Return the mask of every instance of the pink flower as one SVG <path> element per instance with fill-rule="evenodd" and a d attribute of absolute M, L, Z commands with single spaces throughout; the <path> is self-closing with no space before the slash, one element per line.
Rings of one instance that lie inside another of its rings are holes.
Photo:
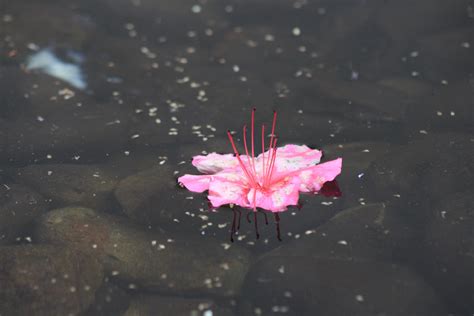
<path fill-rule="evenodd" d="M 291 144 L 276 148 L 277 140 L 275 134 L 276 112 L 274 112 L 272 127 L 268 148 L 265 147 L 265 125 L 261 129 L 261 143 L 262 153 L 255 157 L 254 124 L 255 108 L 251 115 L 251 138 L 250 151 L 247 142 L 247 130 L 245 125 L 243 129 L 243 138 L 245 154 L 240 156 L 231 133 L 227 133 L 235 154 L 222 154 L 212 153 L 205 156 L 200 155 L 194 157 L 192 163 L 204 175 L 185 175 L 179 178 L 178 182 L 189 190 L 195 192 L 200 192 L 208 191 L 208 197 L 213 207 L 230 204 L 252 209 L 256 211 L 258 207 L 272 212 L 281 212 L 286 210 L 288 206 L 297 205 L 300 192 L 317 193 L 322 187 L 325 182 L 332 181 L 341 172 L 342 158 L 319 164 L 322 155 L 321 151 L 309 148 L 305 145 L 297 145 Z"/>

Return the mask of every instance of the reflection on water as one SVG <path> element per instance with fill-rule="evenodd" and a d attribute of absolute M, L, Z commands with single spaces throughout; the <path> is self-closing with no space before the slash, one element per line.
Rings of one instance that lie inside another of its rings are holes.
<path fill-rule="evenodd" d="M 87 85 L 83 77 L 80 67 L 74 64 L 65 62 L 61 60 L 53 53 L 51 49 L 47 48 L 39 51 L 31 55 L 28 59 L 26 65 L 26 70 L 38 70 L 63 81 L 78 89 L 85 89 Z M 82 61 L 81 55 L 76 54 L 71 54 L 76 60 Z"/>
<path fill-rule="evenodd" d="M 22 1 L 0 2 L 0 281 L 0 315 L 446 315 L 471 315 L 474 311 L 474 237 L 473 233 L 474 139 L 473 83 L 474 7 L 470 0 L 336 1 L 323 0 L 193 1 L 114 0 Z M 327 160 L 344 157 L 343 173 L 337 178 L 341 196 L 301 196 L 302 209 L 296 207 L 280 214 L 280 231 L 273 218 L 258 217 L 258 241 L 255 236 L 255 219 L 227 208 L 209 209 L 205 196 L 178 189 L 176 178 L 193 171 L 190 162 L 193 155 L 231 151 L 225 132 L 243 120 L 255 105 L 263 118 L 279 109 L 279 144 L 299 143 L 322 149 Z"/>

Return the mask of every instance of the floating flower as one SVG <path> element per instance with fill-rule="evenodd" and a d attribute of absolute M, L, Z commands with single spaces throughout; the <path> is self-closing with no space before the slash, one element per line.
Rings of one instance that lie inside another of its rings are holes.
<path fill-rule="evenodd" d="M 216 208 L 223 205 L 236 205 L 254 210 L 255 226 L 257 221 L 256 214 L 257 208 L 273 212 L 276 216 L 277 224 L 279 220 L 278 213 L 286 210 L 288 206 L 298 205 L 299 192 L 316 193 L 323 187 L 324 183 L 332 181 L 341 172 L 342 158 L 319 164 L 323 152 L 304 145 L 289 144 L 282 147 L 277 147 L 277 139 L 275 132 L 277 113 L 274 112 L 268 149 L 265 145 L 265 124 L 261 128 L 261 154 L 255 157 L 255 133 L 254 124 L 255 108 L 251 114 L 250 149 L 247 143 L 247 127 L 243 126 L 243 141 L 245 154 L 241 155 L 237 149 L 231 131 L 227 132 L 234 154 L 222 154 L 212 153 L 205 156 L 200 155 L 193 157 L 192 163 L 203 175 L 183 175 L 178 180 L 179 184 L 191 191 L 200 193 L 208 191 L 208 198 L 212 206 Z"/>

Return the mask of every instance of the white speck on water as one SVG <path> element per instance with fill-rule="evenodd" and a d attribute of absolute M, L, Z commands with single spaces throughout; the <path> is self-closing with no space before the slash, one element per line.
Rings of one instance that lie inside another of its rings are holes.
<path fill-rule="evenodd" d="M 285 272 L 285 268 L 283 265 L 279 267 L 278 270 L 279 273 L 284 274 Z"/>
<path fill-rule="evenodd" d="M 338 244 L 343 245 L 348 245 L 347 241 L 343 240 L 341 240 L 337 242 Z"/>
<path fill-rule="evenodd" d="M 421 134 L 425 134 L 425 135 L 429 133 L 425 130 L 419 130 L 420 135 Z"/>
<path fill-rule="evenodd" d="M 365 174 L 363 173 L 358 174 L 357 176 L 359 179 L 363 177 Z"/>
<path fill-rule="evenodd" d="M 440 214 L 441 212 L 441 216 L 444 220 L 446 217 L 447 211 L 441 211 Z"/>
<path fill-rule="evenodd" d="M 42 122 L 45 120 L 42 116 L 37 116 L 37 121 Z"/>
<path fill-rule="evenodd" d="M 419 56 L 419 52 L 417 51 L 413 51 L 410 53 L 410 57 L 415 58 Z"/>
<path fill-rule="evenodd" d="M 464 42 L 460 44 L 462 45 L 461 46 L 464 48 L 470 48 L 470 43 L 468 42 Z"/>
<path fill-rule="evenodd" d="M 206 310 L 205 312 L 204 310 L 203 316 L 213 316 L 213 311 L 211 310 Z"/>
<path fill-rule="evenodd" d="M 356 301 L 359 302 L 364 302 L 364 298 L 363 295 L 358 294 L 358 295 L 355 296 Z"/>
<path fill-rule="evenodd" d="M 26 63 L 26 70 L 39 70 L 39 71 L 66 82 L 75 88 L 83 90 L 87 87 L 82 71 L 78 65 L 72 63 L 68 63 L 61 60 L 52 52 L 51 48 L 45 48 L 35 53 L 29 57 Z"/>
<path fill-rule="evenodd" d="M 327 202 L 321 202 L 322 205 L 329 206 L 333 204 L 333 202 L 329 202 L 331 201 Z"/>
<path fill-rule="evenodd" d="M 300 36 L 301 34 L 301 29 L 297 27 L 294 27 L 292 30 L 292 34 L 295 36 Z"/>
<path fill-rule="evenodd" d="M 197 5 L 193 5 L 191 8 L 191 10 L 193 13 L 197 13 L 196 14 L 201 12 L 202 11 L 202 7 L 201 6 L 196 4 Z"/>
<path fill-rule="evenodd" d="M 453 111 L 451 111 L 450 114 L 451 116 L 455 116 L 455 112 Z"/>

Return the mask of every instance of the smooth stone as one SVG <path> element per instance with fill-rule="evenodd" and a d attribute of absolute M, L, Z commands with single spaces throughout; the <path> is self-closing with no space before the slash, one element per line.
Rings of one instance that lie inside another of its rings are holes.
<path fill-rule="evenodd" d="M 427 95 L 434 90 L 432 86 L 428 83 L 418 79 L 409 78 L 405 77 L 388 77 L 378 81 L 377 84 L 384 86 L 391 89 L 399 91 L 404 94 L 415 97 L 419 97 Z"/>
<path fill-rule="evenodd" d="M 388 207 L 383 203 L 376 203 L 351 208 L 338 213 L 324 224 L 300 234 L 299 238 L 289 242 L 265 254 L 264 257 L 281 256 L 304 256 L 318 258 L 327 258 L 343 260 L 381 260 L 390 262 L 403 259 L 410 247 L 414 233 L 413 228 L 406 224 L 400 216 L 399 211 Z"/>
<path fill-rule="evenodd" d="M 468 21 L 468 17 L 466 13 L 466 9 L 469 4 L 469 0 L 456 0 L 447 2 L 442 0 L 420 0 L 416 1 L 404 0 L 400 1 L 394 0 L 387 0 L 381 5 L 377 15 L 375 16 L 376 22 L 383 30 L 389 34 L 393 41 L 397 43 L 409 43 L 409 39 L 415 39 L 425 34 L 455 26 L 460 25 Z M 422 21 L 418 18 L 423 15 Z"/>
<path fill-rule="evenodd" d="M 81 162 L 105 160 L 109 154 L 123 148 L 129 140 L 129 127 L 130 115 L 127 110 L 115 107 L 111 104 L 92 104 L 88 106 L 76 106 L 72 108 L 60 108 L 46 117 L 22 117 L 16 120 L 8 121 L 6 128 L 8 136 L 8 142 L 5 149 L 8 161 L 12 163 L 35 163 L 39 161 L 44 163 L 59 162 L 74 162 L 79 160 Z"/>
<path fill-rule="evenodd" d="M 44 242 L 62 244 L 72 249 L 77 249 L 94 255 L 103 263 L 106 270 L 112 277 L 131 289 L 138 288 L 166 293 L 211 294 L 219 296 L 231 296 L 238 295 L 250 261 L 250 253 L 236 245 L 231 245 L 205 237 L 201 240 L 196 239 L 196 236 L 166 233 L 161 231 L 148 231 L 141 227 L 131 224 L 124 218 L 98 213 L 90 209 L 71 207 L 49 211 L 38 224 L 37 235 L 38 239 Z"/>
<path fill-rule="evenodd" d="M 342 80 L 331 74 L 326 74 L 314 78 L 313 82 L 318 90 L 323 94 L 333 99 L 348 102 L 354 103 L 368 108 L 379 113 L 379 120 L 384 120 L 388 122 L 393 121 L 399 121 L 405 117 L 406 109 L 413 105 L 414 101 L 413 97 L 409 95 L 383 85 L 362 80 L 353 80 L 355 81 Z"/>
<path fill-rule="evenodd" d="M 420 129 L 424 129 L 429 132 L 434 131 L 458 131 L 461 133 L 474 132 L 474 112 L 472 109 L 474 106 L 474 81 L 461 80 L 463 81 L 450 82 L 446 85 L 441 85 L 429 95 L 423 98 L 420 102 L 420 106 L 410 109 L 408 117 L 409 124 Z"/>
<path fill-rule="evenodd" d="M 22 168 L 10 172 L 11 176 L 18 182 L 22 183 L 36 190 L 49 199 L 52 207 L 62 207 L 71 205 L 89 207 L 99 209 L 110 209 L 113 205 L 114 201 L 113 192 L 118 182 L 114 176 L 99 166 L 95 165 L 63 164 L 41 164 L 37 165 L 32 165 Z"/>
<path fill-rule="evenodd" d="M 234 314 L 229 307 L 221 306 L 223 304 L 217 304 L 211 300 L 207 299 L 200 299 L 176 297 L 152 295 L 136 295 L 132 300 L 130 306 L 123 316 L 142 316 L 157 315 L 190 316 L 203 316 L 212 315 L 233 316 Z"/>
<path fill-rule="evenodd" d="M 0 278 L 2 282 L 0 289 L 0 315 L 77 315 L 88 308 L 93 301 L 95 292 L 102 282 L 103 274 L 101 265 L 92 257 L 60 247 L 48 245 L 23 245 L 19 246 L 8 246 L 0 247 Z"/>
<path fill-rule="evenodd" d="M 438 33 L 428 35 L 419 40 L 417 47 L 420 56 L 413 60 L 413 63 L 424 77 L 440 82 L 442 80 L 452 81 L 454 79 L 469 80 L 474 63 L 471 57 L 472 55 L 470 45 L 472 45 L 474 38 L 474 28 L 470 27 L 460 27 L 442 31 Z"/>
<path fill-rule="evenodd" d="M 47 205 L 44 198 L 39 194 L 33 191 L 28 188 L 18 184 L 5 184 L 0 185 L 0 245 L 9 243 L 16 239 L 22 231 L 32 223 L 34 219 L 44 214 L 47 210 Z"/>
<path fill-rule="evenodd" d="M 340 198 L 342 205 L 346 208 L 363 203 L 378 202 L 367 192 L 365 179 L 367 170 L 371 163 L 381 156 L 399 147 L 400 145 L 386 142 L 379 142 L 361 141 L 363 142 L 343 143 L 335 144 L 324 146 L 322 148 L 325 160 L 330 160 L 339 157 L 343 158 L 342 170 L 340 175 L 336 179 L 342 194 Z"/>
<path fill-rule="evenodd" d="M 128 308 L 130 303 L 131 297 L 130 293 L 126 292 L 126 291 L 115 284 L 112 281 L 109 277 L 105 277 L 101 287 L 96 291 L 94 302 L 91 304 L 87 310 L 80 315 L 83 316 L 102 316 L 123 315 Z"/>
<path fill-rule="evenodd" d="M 176 211 L 183 209 L 179 206 L 184 206 L 186 201 L 184 195 L 188 193 L 183 190 L 179 190 L 176 177 L 169 166 L 165 165 L 160 165 L 153 168 L 145 170 L 127 177 L 120 181 L 114 193 L 117 200 L 122 207 L 124 213 L 131 218 L 143 224 L 160 224 L 165 226 L 175 226 L 174 220 L 184 216 L 181 211 Z"/>
<path fill-rule="evenodd" d="M 444 310 L 432 288 L 418 275 L 412 269 L 396 264 L 362 260 L 349 260 L 318 258 L 305 255 L 301 256 L 288 256 L 266 257 L 255 264 L 249 273 L 244 290 L 244 296 L 241 300 L 240 315 L 294 315 L 320 315 L 324 316 L 337 315 L 347 315 L 374 316 L 379 315 L 396 316 L 400 315 L 417 316 L 445 315 Z"/>
<path fill-rule="evenodd" d="M 432 133 L 428 135 L 421 135 L 414 138 L 407 144 L 375 160 L 367 172 L 367 178 L 381 200 L 394 201 L 411 204 L 415 207 L 428 206 L 450 193 L 462 191 L 474 185 L 474 162 L 471 158 L 474 154 L 474 140 L 470 135 L 449 133 L 439 134 Z M 424 218 L 423 212 L 417 212 Z"/>
<path fill-rule="evenodd" d="M 431 281 L 438 290 L 452 306 L 455 312 L 468 314 L 474 312 L 474 232 L 472 228 L 474 224 L 474 193 L 471 189 L 462 193 L 456 193 L 445 198 L 432 209 L 431 216 L 425 232 L 425 244 L 419 260 L 420 264 L 420 270 L 424 273 L 427 280 Z"/>

